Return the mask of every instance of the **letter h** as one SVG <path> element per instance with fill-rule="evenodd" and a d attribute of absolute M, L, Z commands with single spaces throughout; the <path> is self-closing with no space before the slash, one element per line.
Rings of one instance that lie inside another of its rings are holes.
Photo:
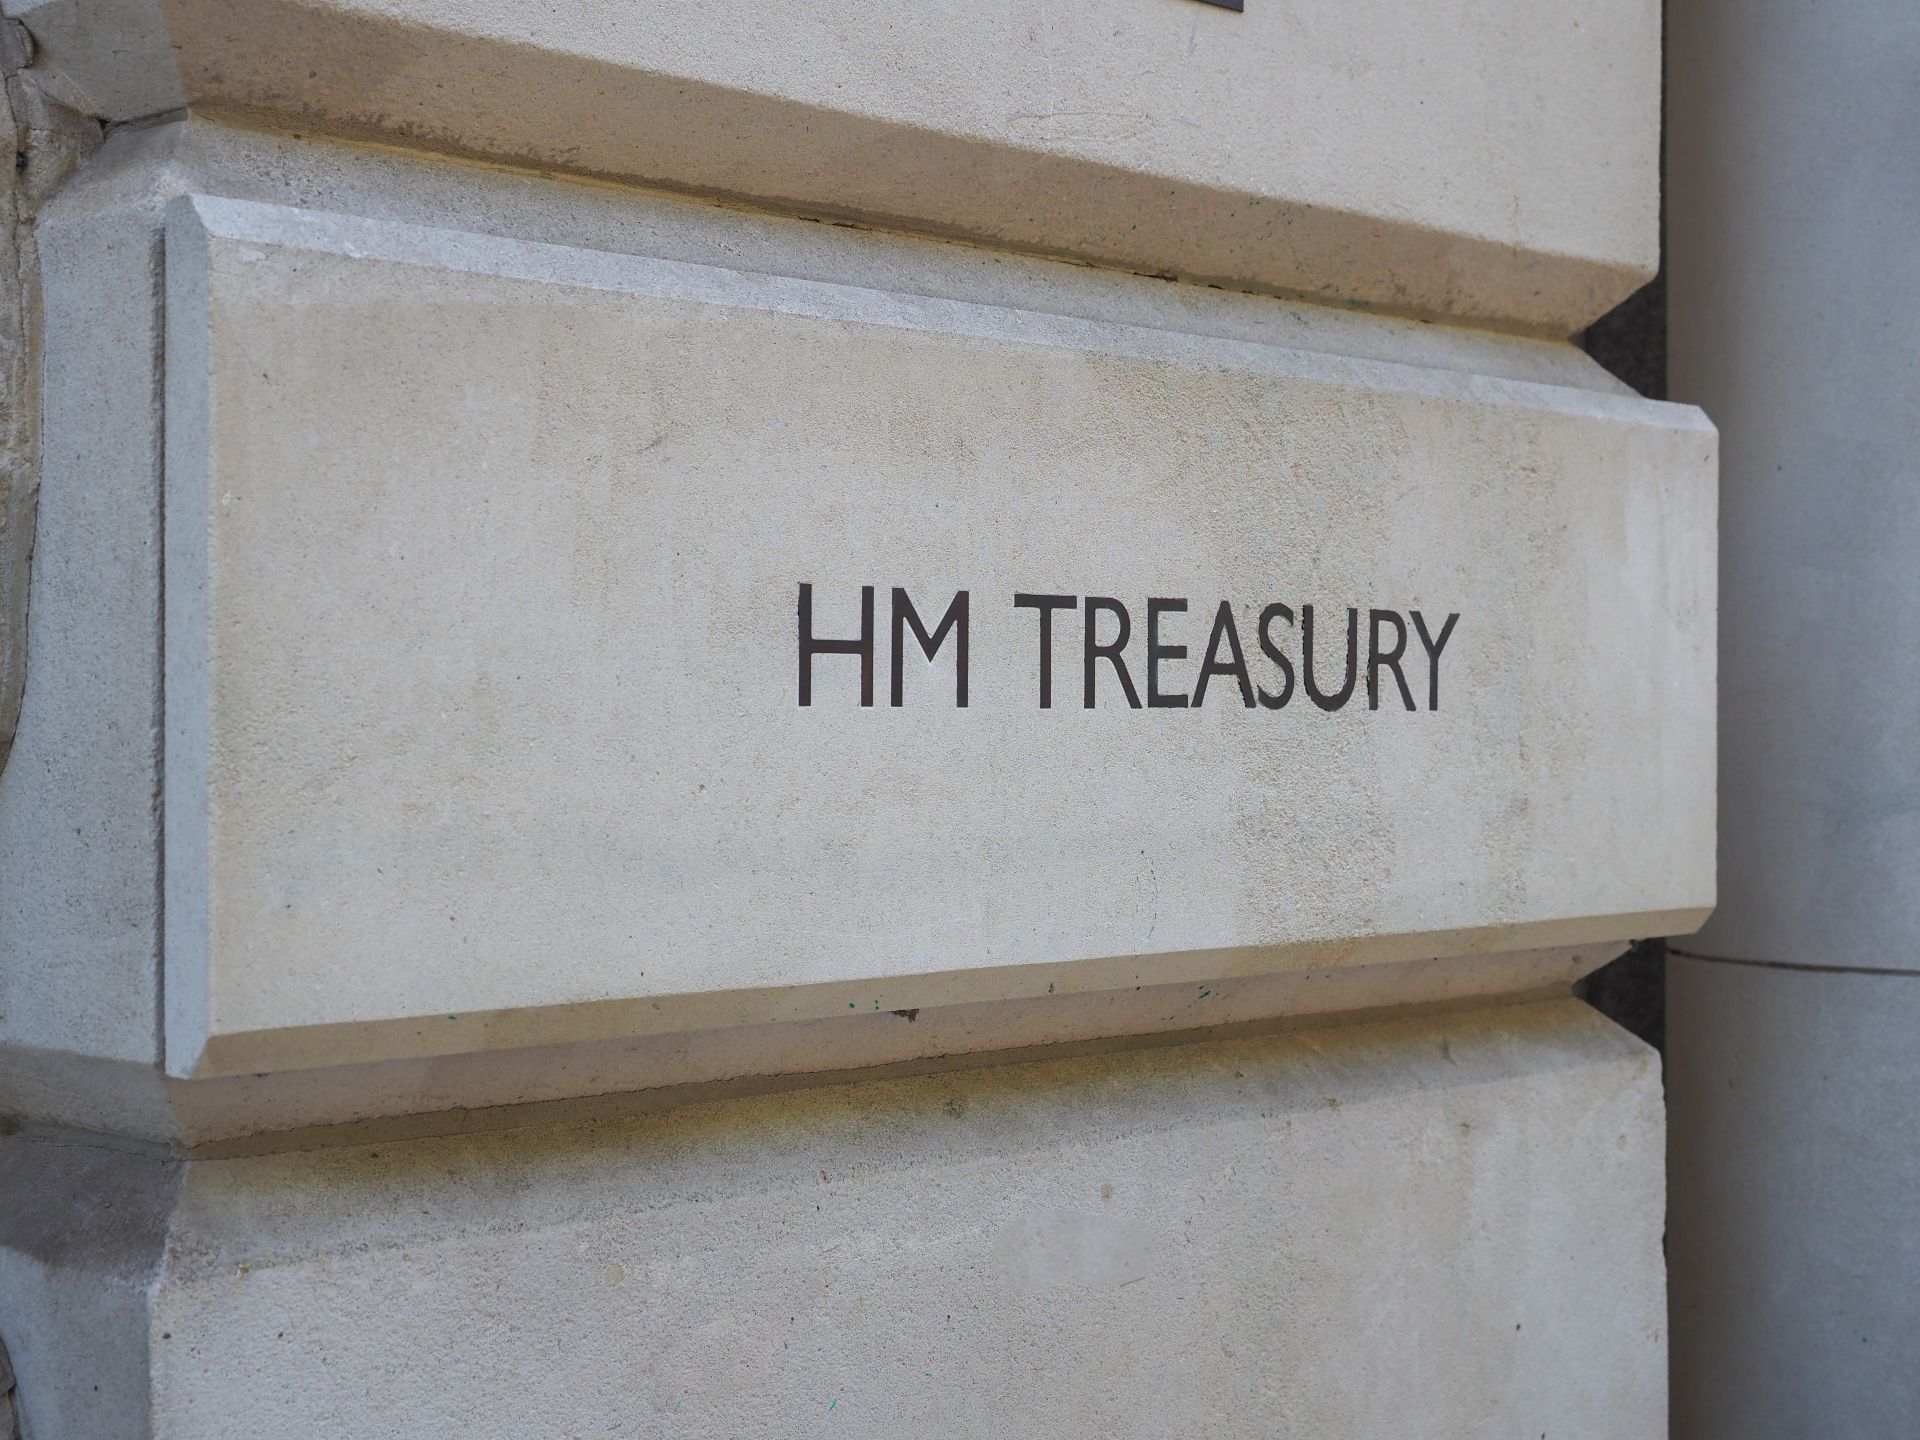
<path fill-rule="evenodd" d="M 874 586 L 861 586 L 862 615 L 860 637 L 856 640 L 817 639 L 813 633 L 812 608 L 812 585 L 803 582 L 799 584 L 798 607 L 798 704 L 803 707 L 811 706 L 813 658 L 819 654 L 837 654 L 858 655 L 861 660 L 861 706 L 872 707 L 874 692 Z"/>

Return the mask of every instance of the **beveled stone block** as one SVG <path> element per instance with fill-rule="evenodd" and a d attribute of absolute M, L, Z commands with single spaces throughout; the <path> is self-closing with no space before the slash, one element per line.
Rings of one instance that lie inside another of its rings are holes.
<path fill-rule="evenodd" d="M 1481 1440 L 1490 1433 L 1640 1440 L 1666 1431 L 1660 1079 L 1653 1054 L 1578 1002 L 1566 1000 L 1369 1025 L 826 1088 L 562 1126 L 187 1161 L 0 1137 L 0 1270 L 28 1434 L 96 1440 L 309 1440 L 318 1432 L 385 1440 L 566 1435 L 921 1435 L 1106 1437 L 1191 1433 L 1250 1440 L 1389 1436 Z M 85 1216 L 84 1244 L 55 1221 Z"/>
<path fill-rule="evenodd" d="M 1712 904 L 1714 433 L 1694 411 L 1609 394 L 202 195 L 176 202 L 166 225 L 165 1030 L 170 1072 L 212 1074 L 747 1023 L 1682 931 Z"/>

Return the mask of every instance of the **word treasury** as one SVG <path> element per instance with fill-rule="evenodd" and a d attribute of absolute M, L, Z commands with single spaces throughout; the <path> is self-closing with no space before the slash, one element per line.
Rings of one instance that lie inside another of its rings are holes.
<path fill-rule="evenodd" d="M 1389 708 L 1421 709 L 1415 688 L 1424 684 L 1424 709 L 1440 709 L 1440 663 L 1460 616 L 1450 612 L 1436 628 L 1419 610 L 1380 609 L 1331 611 L 1276 602 L 1237 615 L 1229 600 L 1214 606 L 1202 646 L 1194 611 L 1186 598 L 1149 597 L 1139 612 L 1109 596 L 1015 592 L 1011 607 L 1032 613 L 1036 682 L 1032 696 L 1042 710 L 1074 702 L 1097 709 L 1103 697 L 1132 709 L 1201 708 L 1207 703 L 1279 710 L 1300 692 L 1320 710 L 1339 711 L 1364 688 L 1367 709 L 1381 709 L 1384 674 Z M 813 706 L 817 668 L 827 656 L 858 659 L 860 706 L 875 705 L 878 623 L 886 624 L 889 705 L 905 705 L 907 635 L 928 662 L 946 652 L 952 659 L 954 704 L 969 707 L 970 620 L 975 613 L 971 591 L 959 590 L 944 607 L 919 608 L 903 587 L 892 587 L 885 614 L 877 623 L 875 586 L 861 586 L 858 635 L 823 636 L 815 631 L 813 586 L 801 582 L 797 607 L 798 705 Z"/>

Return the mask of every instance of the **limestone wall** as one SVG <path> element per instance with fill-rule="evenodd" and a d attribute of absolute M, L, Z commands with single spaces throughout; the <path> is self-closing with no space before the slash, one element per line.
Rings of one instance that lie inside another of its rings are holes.
<path fill-rule="evenodd" d="M 10 60 L 66 148 L 9 233 L 35 288 L 9 291 L 9 494 L 37 496 L 31 558 L 10 518 L 8 674 L 22 704 L 0 783 L 0 1326 L 30 1440 L 713 1434 L 1646 1437 L 1665 1425 L 1658 1060 L 1569 994 L 1633 938 L 1694 929 L 1715 903 L 1717 433 L 1697 410 L 1638 397 L 1567 341 L 1653 271 L 1659 18 L 1653 5 L 1297 8 L 1125 0 L 908 7 L 8 0 Z"/>

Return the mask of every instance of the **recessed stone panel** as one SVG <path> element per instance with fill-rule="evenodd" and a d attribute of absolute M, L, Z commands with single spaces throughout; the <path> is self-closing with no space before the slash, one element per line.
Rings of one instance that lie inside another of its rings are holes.
<path fill-rule="evenodd" d="M 202 1074 L 716 1026 L 1680 931 L 1712 904 L 1714 434 L 1694 411 L 1606 394 L 204 196 L 177 202 L 167 225 L 165 954 L 168 1068 Z"/>

